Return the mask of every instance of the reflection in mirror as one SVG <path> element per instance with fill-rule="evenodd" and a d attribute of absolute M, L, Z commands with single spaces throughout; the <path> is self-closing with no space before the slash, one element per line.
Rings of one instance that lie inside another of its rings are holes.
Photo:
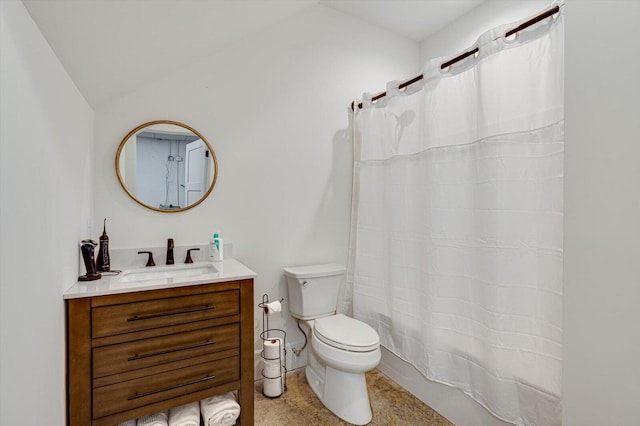
<path fill-rule="evenodd" d="M 116 170 L 120 183 L 128 194 L 137 202 L 146 207 L 157 211 L 168 212 L 182 211 L 194 207 L 205 199 L 213 189 L 217 176 L 217 161 L 212 148 L 202 135 L 187 125 L 171 121 L 162 120 L 142 124 L 131 131 L 122 141 L 116 154 Z"/>

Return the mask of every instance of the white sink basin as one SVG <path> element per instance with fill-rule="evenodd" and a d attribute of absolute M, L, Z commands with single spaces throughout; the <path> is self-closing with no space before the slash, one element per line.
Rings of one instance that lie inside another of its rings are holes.
<path fill-rule="evenodd" d="M 218 271 L 213 264 L 205 263 L 195 263 L 191 264 L 173 265 L 126 270 L 121 273 L 119 280 L 123 282 L 136 282 L 163 279 L 182 278 L 195 277 L 203 275 L 217 273 Z"/>

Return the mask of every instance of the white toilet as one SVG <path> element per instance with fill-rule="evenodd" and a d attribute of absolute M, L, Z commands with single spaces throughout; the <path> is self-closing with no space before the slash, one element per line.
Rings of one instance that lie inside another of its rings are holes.
<path fill-rule="evenodd" d="M 374 329 L 362 322 L 336 312 L 338 292 L 346 267 L 336 264 L 315 265 L 283 268 L 287 278 L 289 295 L 288 302 L 291 315 L 305 323 L 310 330 L 310 347 L 306 372 L 307 380 L 313 390 L 326 407 L 343 420 L 356 425 L 364 425 L 371 421 L 372 415 L 364 373 L 374 368 L 379 364 L 381 357 L 378 335 Z"/>

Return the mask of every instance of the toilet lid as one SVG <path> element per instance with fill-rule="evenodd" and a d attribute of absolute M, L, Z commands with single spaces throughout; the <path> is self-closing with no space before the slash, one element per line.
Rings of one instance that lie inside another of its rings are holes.
<path fill-rule="evenodd" d="M 350 351 L 361 352 L 372 351 L 379 347 L 379 337 L 375 330 L 368 325 L 362 322 L 338 313 L 337 315 L 316 319 L 314 326 L 314 333 L 318 339 L 331 346 Z"/>

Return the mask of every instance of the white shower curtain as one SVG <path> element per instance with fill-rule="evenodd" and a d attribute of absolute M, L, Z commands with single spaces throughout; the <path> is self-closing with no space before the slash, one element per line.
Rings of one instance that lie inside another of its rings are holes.
<path fill-rule="evenodd" d="M 440 66 L 447 58 L 432 61 L 425 66 L 423 80 L 400 92 L 397 82 L 387 84 L 387 96 L 374 103 L 365 94 L 363 110 L 356 110 L 354 124 L 355 155 L 352 224 L 347 294 L 352 294 L 353 315 L 377 329 L 383 346 L 413 365 L 429 379 L 459 388 L 500 418 L 519 425 L 559 425 L 561 421 L 563 185 L 563 44 L 563 11 L 519 33 L 512 41 L 501 36 L 516 25 L 505 25 L 483 34 L 477 41 L 478 53 L 441 72 Z"/>

